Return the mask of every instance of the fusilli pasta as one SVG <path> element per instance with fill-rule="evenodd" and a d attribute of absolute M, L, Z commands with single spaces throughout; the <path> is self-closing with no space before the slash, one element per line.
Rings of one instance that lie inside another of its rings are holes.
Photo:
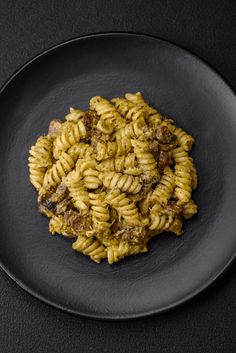
<path fill-rule="evenodd" d="M 94 193 L 89 193 L 90 202 L 91 206 L 91 212 L 93 224 L 94 231 L 99 233 L 103 233 L 105 236 L 110 233 L 110 228 L 112 224 L 109 222 L 110 218 L 110 212 L 107 204 L 105 201 L 105 192 L 104 192 L 96 194 Z"/>
<path fill-rule="evenodd" d="M 75 123 L 71 122 L 66 122 L 61 131 L 54 141 L 54 145 L 53 154 L 55 159 L 59 158 L 59 157 L 62 152 L 66 152 L 70 147 L 76 143 L 77 143 L 82 139 L 86 137 L 86 129 L 84 123 L 81 121 L 83 120 L 79 120 Z"/>
<path fill-rule="evenodd" d="M 123 217 L 127 224 L 130 225 L 140 225 L 140 219 L 138 210 L 134 202 L 130 201 L 128 197 L 126 197 L 125 193 L 121 193 L 119 189 L 117 189 L 108 193 L 107 192 L 106 200 L 108 204 L 109 204 L 116 209 L 120 217 Z"/>
<path fill-rule="evenodd" d="M 83 214 L 87 214 L 89 210 L 90 201 L 88 192 L 86 188 L 83 184 L 79 175 L 78 171 L 72 170 L 74 171 L 70 172 L 64 180 L 65 185 L 68 187 L 69 194 L 72 200 L 72 202 L 75 207 L 79 212 Z"/>
<path fill-rule="evenodd" d="M 65 120 L 70 121 L 76 122 L 80 119 L 84 117 L 85 113 L 82 110 L 73 108 L 72 106 L 70 109 L 70 112 L 65 116 Z"/>
<path fill-rule="evenodd" d="M 168 167 L 166 167 L 163 172 L 163 174 L 158 185 L 153 192 L 151 197 L 151 201 L 154 203 L 159 202 L 162 206 L 166 206 L 173 192 L 175 185 L 175 176 L 171 169 Z"/>
<path fill-rule="evenodd" d="M 120 114 L 128 120 L 132 120 L 134 121 L 140 118 L 145 118 L 147 114 L 146 108 L 141 105 L 138 105 L 126 99 L 122 98 L 114 98 L 116 99 L 112 99 L 112 101 Z"/>
<path fill-rule="evenodd" d="M 52 165 L 52 143 L 50 139 L 46 136 L 42 136 L 40 137 L 39 137 L 35 145 L 31 147 L 30 151 L 29 152 L 30 155 L 28 159 L 29 164 L 28 162 L 30 176 L 30 180 L 33 185 L 38 191 L 40 190 L 42 186 L 45 173 L 48 167 Z"/>
<path fill-rule="evenodd" d="M 74 162 L 70 155 L 64 152 L 62 152 L 59 158 L 53 165 L 50 169 L 48 169 L 44 177 L 43 182 L 43 188 L 47 190 L 51 188 L 55 188 L 61 181 L 63 177 L 64 177 L 72 170 L 74 166 Z"/>
<path fill-rule="evenodd" d="M 96 239 L 91 237 L 92 238 L 88 238 L 84 236 L 78 236 L 77 240 L 72 244 L 72 248 L 77 251 L 82 253 L 90 257 L 93 261 L 98 263 L 103 259 L 107 257 L 107 251 L 105 247 Z"/>
<path fill-rule="evenodd" d="M 142 168 L 144 180 L 148 181 L 152 181 L 151 180 L 159 177 L 159 172 L 157 168 L 156 163 L 154 156 L 151 152 L 147 141 L 131 140 L 131 143 L 134 149 L 134 152 L 136 156 L 139 163 L 141 170 Z"/>
<path fill-rule="evenodd" d="M 90 108 L 96 111 L 101 120 L 104 120 L 114 126 L 114 129 L 119 129 L 125 126 L 125 121 L 118 112 L 115 108 L 112 103 L 105 99 L 99 96 L 94 96 L 90 101 Z"/>
<path fill-rule="evenodd" d="M 107 172 L 105 173 L 101 173 L 99 177 L 102 181 L 104 186 L 109 189 L 113 189 L 117 188 L 124 192 L 131 193 L 135 194 L 140 192 L 142 186 L 138 177 L 133 177 L 132 175 L 128 175 L 120 173 L 112 172 Z"/>
<path fill-rule="evenodd" d="M 161 123 L 163 119 L 163 117 L 157 110 L 150 106 L 145 102 L 141 93 L 139 92 L 138 92 L 134 94 L 128 93 L 125 95 L 126 99 L 136 104 L 137 105 L 142 107 L 146 109 L 147 113 L 147 117 L 146 119 L 148 124 L 152 126 L 153 127 Z"/>

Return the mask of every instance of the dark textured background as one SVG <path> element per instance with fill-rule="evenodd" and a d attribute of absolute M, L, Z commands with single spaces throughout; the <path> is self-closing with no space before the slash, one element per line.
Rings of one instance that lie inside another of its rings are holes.
<path fill-rule="evenodd" d="M 108 352 L 112 353 L 125 352 L 197 353 L 236 353 L 236 278 L 235 273 L 236 263 L 210 288 L 187 304 L 160 316 L 131 322 L 101 322 L 78 318 L 56 310 L 36 300 L 20 288 L 0 269 L 0 353 L 40 353 Z M 108 31 L 131 31 L 151 34 L 175 42 L 205 59 L 223 75 L 236 91 L 236 1 L 197 1 L 192 0 L 180 1 L 163 0 L 153 1 L 138 0 L 134 1 L 122 0 L 86 0 L 70 1 L 0 0 L 0 85 L 25 62 L 43 50 L 57 43 L 79 35 Z"/>

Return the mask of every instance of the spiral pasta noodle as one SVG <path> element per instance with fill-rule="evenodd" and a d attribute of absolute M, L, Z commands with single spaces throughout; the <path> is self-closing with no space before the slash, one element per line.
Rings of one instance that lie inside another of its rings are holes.
<path fill-rule="evenodd" d="M 135 158 L 135 154 L 133 153 L 128 153 L 127 156 L 123 155 L 112 158 L 108 158 L 104 160 L 99 164 L 97 166 L 97 170 L 101 171 L 105 171 L 110 170 L 108 171 L 122 172 L 126 174 L 137 175 L 141 175 L 141 171 L 139 167 L 138 169 L 138 164 Z"/>
<path fill-rule="evenodd" d="M 163 116 L 154 108 L 150 106 L 145 102 L 141 93 L 139 92 L 138 92 L 134 94 L 128 93 L 125 95 L 126 99 L 146 109 L 147 113 L 147 117 L 146 119 L 148 124 L 154 127 L 155 125 L 159 125 L 163 120 Z"/>
<path fill-rule="evenodd" d="M 192 136 L 188 134 L 183 130 L 180 128 L 178 128 L 176 127 L 173 132 L 177 137 L 178 142 L 181 147 L 186 151 L 190 151 L 192 147 L 194 140 Z"/>
<path fill-rule="evenodd" d="M 159 173 L 157 169 L 156 162 L 154 157 L 150 150 L 148 143 L 145 141 L 131 140 L 131 143 L 134 149 L 134 152 L 136 156 L 139 163 L 141 169 L 142 169 L 144 177 L 145 180 L 150 181 L 154 178 L 158 178 L 159 177 Z"/>
<path fill-rule="evenodd" d="M 133 121 L 129 123 L 124 127 L 119 130 L 116 134 L 116 136 L 117 140 L 122 141 L 123 138 L 128 139 L 129 142 L 131 138 L 138 138 L 143 135 L 146 125 L 145 121 L 142 117 L 137 120 Z"/>
<path fill-rule="evenodd" d="M 47 190 L 47 189 L 54 188 L 61 182 L 62 178 L 66 176 L 73 168 L 74 166 L 74 162 L 70 155 L 64 152 L 62 152 L 58 160 L 53 165 L 45 174 L 43 181 L 43 188 Z"/>
<path fill-rule="evenodd" d="M 178 236 L 182 234 L 182 222 L 179 217 L 180 216 L 175 216 L 174 212 L 168 211 L 161 208 L 160 205 L 156 204 L 157 205 L 154 205 L 150 212 L 150 216 L 151 220 L 149 230 L 154 230 L 160 233 L 164 231 L 169 231 L 174 233 Z"/>
<path fill-rule="evenodd" d="M 193 164 L 192 160 L 189 156 L 187 152 L 181 147 L 180 146 L 176 148 L 172 151 L 172 156 L 176 164 L 180 164 L 188 166 L 191 170 L 193 168 Z"/>
<path fill-rule="evenodd" d="M 78 171 L 73 170 L 73 171 L 68 174 L 64 181 L 64 183 L 68 188 L 69 194 L 75 207 L 80 213 L 87 214 L 89 210 L 90 201 L 89 199 L 89 195 L 87 190 L 81 181 Z"/>
<path fill-rule="evenodd" d="M 100 178 L 102 181 L 104 186 L 109 189 L 113 189 L 117 188 L 122 191 L 127 193 L 131 193 L 135 194 L 140 192 L 142 186 L 138 177 L 133 177 L 132 175 L 128 175 L 120 173 L 112 172 L 105 172 L 107 173 L 102 173 L 100 174 Z"/>
<path fill-rule="evenodd" d="M 151 197 L 151 201 L 154 203 L 158 202 L 159 203 L 164 206 L 167 205 L 168 201 L 170 198 L 173 192 L 175 185 L 175 176 L 171 169 L 168 167 L 166 167 L 163 172 L 163 174 L 158 185 L 153 192 Z"/>
<path fill-rule="evenodd" d="M 174 193 L 175 195 L 181 202 L 186 203 L 190 200 L 192 191 L 192 181 L 191 170 L 193 169 L 193 165 L 192 160 L 188 155 L 186 151 L 181 147 L 179 147 L 173 150 L 173 157 L 175 161 L 175 183 L 176 187 Z"/>
<path fill-rule="evenodd" d="M 108 158 L 104 160 L 99 164 L 98 163 L 97 169 L 100 171 L 105 171 L 107 170 L 119 172 L 123 172 L 123 171 L 125 167 L 125 158 L 127 158 L 123 155 L 124 156 L 120 156 L 113 158 Z"/>
<path fill-rule="evenodd" d="M 90 145 L 86 143 L 80 142 L 81 143 L 76 143 L 69 148 L 68 153 L 68 154 L 73 160 L 75 162 L 78 160 L 76 159 L 87 158 L 93 156 L 93 147 Z"/>
<path fill-rule="evenodd" d="M 91 208 L 91 212 L 93 224 L 94 231 L 102 232 L 105 236 L 106 235 L 110 233 L 110 228 L 112 224 L 109 222 L 110 218 L 110 212 L 108 206 L 105 201 L 105 192 L 97 194 L 93 193 L 89 193 L 90 202 Z"/>
<path fill-rule="evenodd" d="M 115 157 L 123 155 L 129 152 L 131 148 L 130 144 L 128 142 L 130 141 L 126 138 L 123 139 L 119 141 L 109 141 L 106 143 L 103 141 L 99 141 L 96 146 L 95 151 L 96 149 L 96 159 L 99 161 L 112 157 Z"/>
<path fill-rule="evenodd" d="M 61 234 L 69 238 L 76 238 L 71 247 L 76 251 L 88 256 L 93 261 L 98 263 L 105 258 L 110 265 L 129 256 L 148 252 L 148 241 L 154 236 L 163 232 L 170 232 L 178 236 L 183 235 L 183 220 L 187 220 L 197 214 L 199 208 L 192 198 L 193 191 L 198 187 L 198 175 L 197 168 L 189 153 L 194 143 L 194 137 L 176 125 L 173 119 L 162 116 L 159 111 L 147 103 L 139 91 L 109 100 L 99 96 L 91 98 L 87 112 L 71 107 L 64 121 L 55 119 L 50 122 L 47 136 L 39 137 L 29 151 L 28 163 L 29 169 L 29 179 L 39 194 L 38 198 L 39 212 L 49 217 L 49 232 L 54 235 Z"/>
<path fill-rule="evenodd" d="M 70 121 L 76 122 L 80 119 L 83 118 L 85 114 L 82 110 L 73 108 L 74 107 L 71 107 L 68 114 L 65 116 L 65 120 Z"/>
<path fill-rule="evenodd" d="M 77 161 L 76 165 L 76 169 L 81 177 L 85 188 L 90 189 L 97 189 L 102 183 L 100 179 L 99 178 L 99 173 L 96 169 L 96 161 L 97 160 L 88 158 L 89 159 L 82 159 Z"/>
<path fill-rule="evenodd" d="M 126 118 L 126 120 L 132 120 L 134 121 L 140 118 L 145 118 L 147 114 L 146 110 L 143 106 L 139 105 L 136 104 L 126 99 L 122 98 L 114 98 L 116 99 L 112 99 L 112 101 L 117 109 L 117 110 L 122 116 Z"/>
<path fill-rule="evenodd" d="M 81 252 L 86 255 L 90 257 L 93 261 L 98 263 L 103 259 L 107 257 L 107 252 L 105 248 L 97 239 L 93 238 L 88 238 L 84 236 L 78 236 L 77 240 L 72 244 L 72 248 L 78 252 Z"/>
<path fill-rule="evenodd" d="M 197 190 L 196 189 L 198 185 L 198 178 L 196 166 L 193 164 L 195 163 L 193 163 L 190 173 L 191 174 L 192 182 L 191 186 L 193 190 Z"/>
<path fill-rule="evenodd" d="M 191 179 L 191 175 L 189 169 L 186 165 L 182 165 L 180 164 L 175 166 L 175 182 L 176 186 L 175 191 L 175 195 L 181 202 L 185 203 L 189 201 L 191 197 L 192 189 L 191 184 L 192 180 Z"/>
<path fill-rule="evenodd" d="M 115 245 L 111 245 L 107 247 L 107 259 L 109 264 L 112 264 L 119 261 L 125 257 L 137 254 L 139 254 L 147 252 L 147 246 L 143 245 L 131 245 L 127 242 L 122 241 L 118 243 L 120 244 Z"/>
<path fill-rule="evenodd" d="M 123 192 L 122 194 L 119 189 L 115 190 L 114 190 L 107 194 L 106 200 L 108 204 L 109 204 L 116 209 L 119 215 L 124 218 L 124 219 L 128 225 L 140 225 L 140 219 L 138 210 L 134 202 L 130 201 Z"/>
<path fill-rule="evenodd" d="M 110 101 L 115 105 L 116 109 L 122 117 L 126 118 L 126 120 L 128 119 L 127 114 L 132 107 L 133 109 L 133 105 L 132 102 L 124 98 L 120 97 L 118 98 L 114 98 Z"/>
<path fill-rule="evenodd" d="M 55 159 L 59 158 L 59 157 L 62 152 L 66 152 L 70 147 L 76 143 L 80 142 L 80 140 L 86 137 L 86 129 L 84 123 L 81 121 L 83 120 L 79 120 L 75 123 L 71 122 L 64 123 L 66 124 L 59 135 L 58 135 L 54 141 L 54 147 L 53 154 Z"/>
<path fill-rule="evenodd" d="M 52 165 L 52 143 L 48 137 L 46 136 L 42 136 L 40 137 L 39 137 L 35 145 L 31 147 L 30 151 L 29 152 L 30 155 L 28 159 L 29 164 L 28 162 L 30 176 L 30 180 L 34 187 L 39 191 L 43 185 L 43 181 L 45 173 L 48 167 Z"/>
<path fill-rule="evenodd" d="M 97 124 L 97 129 L 100 131 L 105 134 L 112 134 L 113 130 L 113 127 L 111 123 L 104 120 L 99 120 Z"/>
<path fill-rule="evenodd" d="M 193 200 L 189 200 L 189 202 L 183 205 L 183 207 L 182 214 L 183 218 L 188 219 L 190 218 L 198 212 L 198 208 L 194 201 Z"/>
<path fill-rule="evenodd" d="M 119 129 L 125 126 L 125 121 L 118 112 L 115 108 L 112 103 L 105 99 L 99 96 L 94 96 L 90 101 L 90 108 L 96 111 L 101 120 L 104 120 L 114 126 L 114 129 Z"/>
<path fill-rule="evenodd" d="M 168 231 L 173 222 L 173 216 L 166 214 L 151 212 L 151 224 L 149 228 L 152 230 L 156 230 L 160 232 L 167 231 Z"/>

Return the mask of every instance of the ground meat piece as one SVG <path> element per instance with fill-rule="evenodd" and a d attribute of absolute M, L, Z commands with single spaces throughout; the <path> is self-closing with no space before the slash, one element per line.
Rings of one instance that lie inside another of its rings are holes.
<path fill-rule="evenodd" d="M 164 169 L 168 164 L 169 166 L 170 160 L 168 152 L 163 151 L 159 151 L 156 157 L 156 159 L 157 165 L 159 169 Z"/>
<path fill-rule="evenodd" d="M 39 204 L 43 203 L 46 199 L 51 197 L 51 195 L 55 192 L 55 188 L 50 188 L 44 193 L 40 193 L 38 196 L 37 200 L 38 204 Z"/>
<path fill-rule="evenodd" d="M 61 120 L 57 119 L 55 119 L 51 121 L 49 125 L 48 134 L 54 136 L 60 135 L 59 134 L 61 130 L 62 124 Z"/>
<path fill-rule="evenodd" d="M 172 136 L 172 134 L 166 126 L 162 126 L 162 125 L 158 127 L 156 131 L 156 137 L 158 141 L 159 142 L 163 144 L 167 144 L 171 142 L 173 134 Z"/>
<path fill-rule="evenodd" d="M 87 142 L 89 142 L 94 134 L 96 129 L 97 122 L 99 118 L 95 111 L 91 110 L 88 110 L 84 115 L 82 119 L 83 122 L 86 128 L 86 137 L 84 141 Z"/>
<path fill-rule="evenodd" d="M 145 196 L 146 196 L 150 189 L 154 190 L 158 184 L 159 180 L 160 180 L 160 176 L 158 175 L 154 177 L 153 178 L 151 183 L 144 184 L 146 185 L 146 191 Z"/>
<path fill-rule="evenodd" d="M 39 203 L 39 212 L 42 214 L 46 215 L 47 217 L 51 217 L 53 216 L 53 212 L 48 209 L 45 205 L 41 203 L 40 205 Z"/>
<path fill-rule="evenodd" d="M 57 188 L 55 192 L 50 196 L 50 201 L 54 203 L 58 203 L 62 201 L 68 194 L 68 190 L 66 186 L 64 184 L 60 184 Z"/>
<path fill-rule="evenodd" d="M 79 214 L 77 211 L 70 210 L 65 212 L 64 217 L 67 224 L 72 228 L 77 231 L 83 231 L 81 230 L 87 231 L 91 229 L 91 220 L 87 217 Z"/>
<path fill-rule="evenodd" d="M 152 183 L 152 190 L 155 190 L 156 186 L 157 188 L 158 182 L 155 180 L 153 180 Z"/>
<path fill-rule="evenodd" d="M 61 183 L 61 185 L 60 183 L 56 190 L 56 193 L 61 194 L 65 194 L 67 192 L 67 188 L 65 184 Z"/>
<path fill-rule="evenodd" d="M 105 143 L 109 140 L 112 141 L 112 140 L 109 135 L 107 135 L 103 133 L 97 129 L 93 129 L 91 132 L 91 146 L 94 148 L 96 148 L 98 143 L 100 142 L 104 144 Z"/>
<path fill-rule="evenodd" d="M 55 204 L 50 202 L 50 197 L 53 192 L 53 189 L 49 190 L 48 189 L 47 193 L 43 194 L 39 194 L 38 198 L 37 199 L 38 204 L 39 208 L 39 212 L 49 217 L 51 217 L 56 208 L 56 206 Z"/>
<path fill-rule="evenodd" d="M 96 147 L 98 143 L 98 142 L 102 141 L 103 133 L 100 131 L 96 129 L 97 130 L 92 131 L 91 144 L 92 147 L 95 148 L 96 148 Z"/>
<path fill-rule="evenodd" d="M 177 205 L 175 201 L 170 201 L 167 206 L 167 209 L 173 212 L 178 215 L 182 213 L 182 206 Z"/>
<path fill-rule="evenodd" d="M 93 125 L 97 124 L 97 122 L 99 119 L 99 118 L 95 111 L 93 110 L 88 110 L 85 114 L 83 118 L 83 121 L 87 129 L 87 130 L 91 130 Z"/>
<path fill-rule="evenodd" d="M 119 231 L 120 228 L 118 223 L 116 222 L 111 226 L 111 230 L 112 234 L 114 234 L 118 231 Z"/>
<path fill-rule="evenodd" d="M 56 205 L 56 210 L 55 212 L 57 215 L 62 214 L 69 208 L 71 208 L 71 201 L 68 199 L 66 198 L 64 199 Z"/>
<path fill-rule="evenodd" d="M 114 237 L 120 240 L 127 241 L 132 244 L 140 244 L 145 243 L 146 235 L 146 233 L 143 228 L 139 227 L 134 228 L 132 227 L 127 227 L 117 231 L 114 235 Z"/>
<path fill-rule="evenodd" d="M 67 205 L 69 204 L 68 194 L 68 190 L 66 186 L 62 184 L 61 184 L 57 187 L 56 191 L 51 190 L 49 191 L 45 194 L 38 196 L 39 211 L 44 214 L 48 215 L 49 213 L 54 214 L 54 213 L 59 214 L 60 214 L 67 209 Z"/>
<path fill-rule="evenodd" d="M 48 210 L 52 212 L 55 212 L 56 210 L 56 204 L 49 199 L 46 199 L 44 202 L 44 206 L 47 207 Z"/>
<path fill-rule="evenodd" d="M 167 152 L 171 150 L 172 149 L 171 144 L 159 144 L 159 147 L 161 151 L 163 151 Z"/>
<path fill-rule="evenodd" d="M 158 150 L 158 145 L 159 145 L 157 140 L 152 140 L 149 144 L 150 149 L 151 153 L 155 156 L 157 154 Z"/>
<path fill-rule="evenodd" d="M 168 152 L 169 151 L 174 149 L 177 145 L 177 139 L 175 135 L 172 135 L 172 139 L 170 143 L 168 144 L 163 144 L 159 143 L 159 148 L 160 150 Z"/>
<path fill-rule="evenodd" d="M 140 193 L 134 194 L 129 195 L 129 199 L 134 202 L 138 202 L 142 200 L 143 198 L 142 193 L 141 195 L 141 191 Z"/>

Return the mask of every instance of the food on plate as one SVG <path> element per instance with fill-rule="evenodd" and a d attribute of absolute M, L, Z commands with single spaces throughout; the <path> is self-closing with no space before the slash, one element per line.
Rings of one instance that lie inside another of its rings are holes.
<path fill-rule="evenodd" d="M 38 192 L 39 211 L 50 218 L 49 231 L 53 234 L 60 234 L 75 239 L 71 248 L 87 255 L 98 264 L 102 259 L 107 259 L 109 265 L 127 256 L 147 252 L 147 244 L 152 237 L 165 231 L 174 233 L 178 236 L 182 234 L 182 219 L 188 219 L 198 212 L 197 206 L 192 199 L 192 192 L 197 188 L 198 182 L 197 169 L 189 154 L 195 139 L 175 124 L 173 119 L 166 118 L 144 100 L 142 93 L 125 93 L 125 97 L 108 100 L 100 96 L 91 98 L 87 112 L 76 108 L 71 108 L 64 121 L 55 119 L 50 122 L 47 135 L 39 137 L 28 153 L 30 181 Z"/>

